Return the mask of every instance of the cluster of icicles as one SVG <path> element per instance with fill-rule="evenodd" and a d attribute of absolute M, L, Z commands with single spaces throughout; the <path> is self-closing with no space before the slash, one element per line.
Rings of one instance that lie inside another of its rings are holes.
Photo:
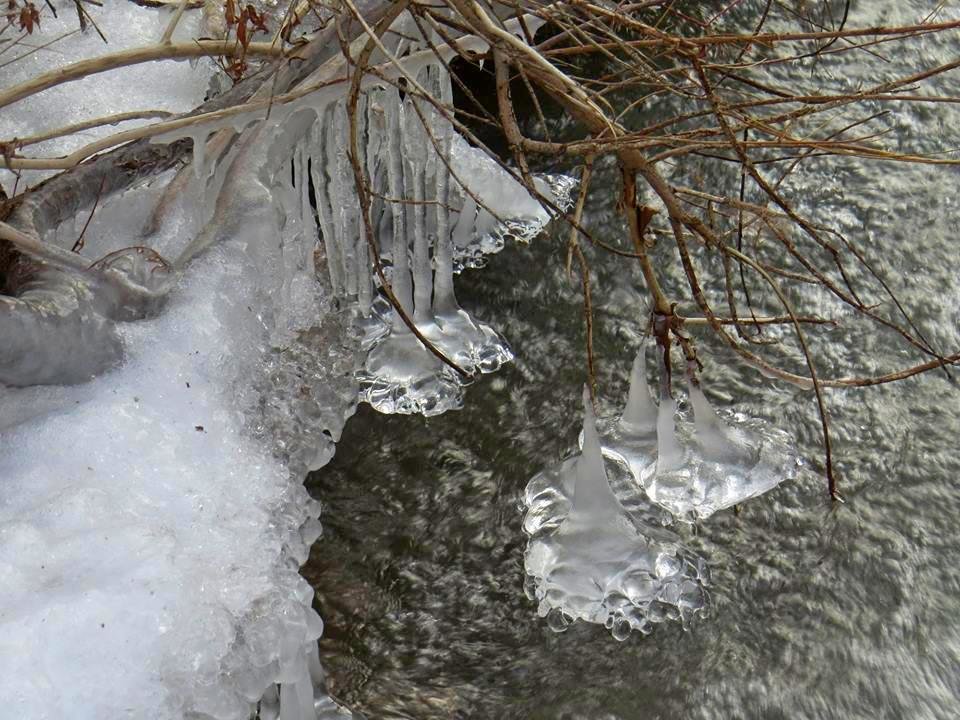
<path fill-rule="evenodd" d="M 722 419 L 710 406 L 693 371 L 688 374 L 692 421 L 671 395 L 661 361 L 660 404 L 654 404 L 647 382 L 643 349 L 634 361 L 628 398 L 621 416 L 596 418 L 588 391 L 584 390 L 584 421 L 581 452 L 533 477 L 526 488 L 524 529 L 530 536 L 525 558 L 527 595 L 538 602 L 538 612 L 554 631 L 563 631 L 577 619 L 606 626 L 617 640 L 625 640 L 634 629 L 648 635 L 655 623 L 678 619 L 684 626 L 706 606 L 707 563 L 684 548 L 678 535 L 664 527 L 673 517 L 682 521 L 698 520 L 770 490 L 793 473 L 798 465 L 786 435 L 761 422 L 734 413 Z"/>
<path fill-rule="evenodd" d="M 483 266 L 485 256 L 500 251 L 508 239 L 528 243 L 546 226 L 552 214 L 517 179 L 460 136 L 443 108 L 453 108 L 452 82 L 444 65 L 417 52 L 403 63 L 430 99 L 367 77 L 355 108 L 353 130 L 347 100 L 329 89 L 276 109 L 261 134 L 263 151 L 254 163 L 281 220 L 283 253 L 297 267 L 284 270 L 289 278 L 303 271 L 316 246 L 329 274 L 330 294 L 344 307 L 356 310 L 367 360 L 357 374 L 360 398 L 381 412 L 432 415 L 462 407 L 464 387 L 477 375 L 494 372 L 514 357 L 504 338 L 458 306 L 453 279 L 463 269 Z M 218 179 L 203 149 L 214 125 L 160 135 L 155 142 L 170 142 L 184 136 L 192 137 L 199 184 L 214 175 L 203 193 L 214 194 L 244 172 L 232 171 L 233 180 Z M 575 180 L 560 174 L 535 177 L 536 192 L 561 210 L 569 208 Z M 357 138 L 357 165 L 368 187 L 370 233 L 365 224 L 349 150 L 352 130 Z M 241 114 L 220 123 L 241 131 L 260 118 Z M 407 321 L 438 351 L 462 372 L 441 361 L 410 329 Z M 186 260 L 198 253 L 207 240 L 199 239 L 182 255 Z M 280 307 L 295 305 L 297 299 L 283 297 Z M 389 297 L 391 292 L 404 314 L 397 313 Z M 238 196 L 261 194 L 245 190 Z"/>
<path fill-rule="evenodd" d="M 357 300 L 367 359 L 359 374 L 360 398 L 381 412 L 432 415 L 462 406 L 464 385 L 474 374 L 494 372 L 513 357 L 507 343 L 490 327 L 475 320 L 457 304 L 453 282 L 455 271 L 480 265 L 485 254 L 501 250 L 507 237 L 526 240 L 538 234 L 549 216 L 516 181 L 460 138 L 447 118 L 429 102 L 388 86 L 369 89 L 359 101 L 356 116 L 360 165 L 369 185 L 371 222 L 383 271 L 395 299 L 422 336 L 467 374 L 463 376 L 427 349 L 383 293 L 378 293 L 373 252 L 364 227 L 347 148 L 350 129 L 345 101 L 330 104 L 313 127 L 309 153 L 301 151 L 295 159 L 295 184 L 312 187 L 334 295 Z M 448 73 L 437 65 L 423 67 L 417 81 L 444 107 L 452 107 L 452 91 Z M 560 205 L 566 203 L 573 181 L 562 177 L 538 178 L 538 189 Z"/>
<path fill-rule="evenodd" d="M 474 374 L 494 372 L 514 357 L 506 341 L 490 327 L 476 320 L 458 305 L 454 290 L 454 275 L 463 269 L 482 266 L 485 255 L 500 251 L 507 240 L 530 241 L 550 220 L 542 205 L 481 151 L 470 147 L 455 131 L 448 119 L 429 103 L 385 85 L 366 89 L 357 103 L 358 162 L 370 190 L 370 218 L 377 255 L 368 239 L 348 151 L 351 128 L 345 99 L 332 102 L 321 110 L 292 155 L 292 192 L 281 198 L 287 215 L 298 214 L 306 237 L 315 230 L 323 247 L 332 296 L 354 314 L 366 357 L 357 373 L 359 398 L 383 413 L 435 415 L 462 406 L 464 387 Z M 311 697 L 303 663 L 298 677 L 280 681 L 279 719 L 314 717 L 341 716 L 322 691 Z M 417 74 L 417 82 L 445 107 L 453 107 L 450 79 L 442 65 L 426 65 Z M 574 180 L 561 176 L 538 176 L 536 189 L 560 206 L 569 205 Z M 376 269 L 378 261 L 389 288 L 407 317 L 435 348 L 468 374 L 463 377 L 428 350 L 389 301 Z M 323 687 L 314 669 L 312 641 L 308 652 L 314 688 Z M 272 712 L 272 695 L 262 700 L 260 713 Z"/>

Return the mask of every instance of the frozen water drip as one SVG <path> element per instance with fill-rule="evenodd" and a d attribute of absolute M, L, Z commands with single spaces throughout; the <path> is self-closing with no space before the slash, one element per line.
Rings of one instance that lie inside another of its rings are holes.
<path fill-rule="evenodd" d="M 671 619 L 686 623 L 706 604 L 701 581 L 704 563 L 681 548 L 677 537 L 662 528 L 648 527 L 626 511 L 610 489 L 589 393 L 584 391 L 583 452 L 555 468 L 535 476 L 528 485 L 525 529 L 532 534 L 524 557 L 530 593 L 538 602 L 538 614 L 548 619 L 549 626 L 558 632 L 577 619 L 605 626 L 617 640 L 625 640 L 633 629 L 647 635 L 656 623 Z"/>

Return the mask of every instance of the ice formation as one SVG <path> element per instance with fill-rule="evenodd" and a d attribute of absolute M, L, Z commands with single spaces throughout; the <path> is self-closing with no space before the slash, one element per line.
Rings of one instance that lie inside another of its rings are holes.
<path fill-rule="evenodd" d="M 178 266 L 216 241 L 223 223 L 233 228 L 263 222 L 263 213 L 251 211 L 261 205 L 254 197 L 284 188 L 283 206 L 270 212 L 297 226 L 305 239 L 319 233 L 332 296 L 356 309 L 367 359 L 357 374 L 361 399 L 382 412 L 436 414 L 461 406 L 463 388 L 471 375 L 493 372 L 513 357 L 508 345 L 493 329 L 472 317 L 457 304 L 452 276 L 463 267 L 478 265 L 481 255 L 501 249 L 506 236 L 526 239 L 542 229 L 550 215 L 518 182 L 479 151 L 470 148 L 439 110 L 408 92 L 404 97 L 392 84 L 369 85 L 357 103 L 356 132 L 363 140 L 360 162 L 371 194 L 370 219 L 376 250 L 392 295 L 423 337 L 464 372 L 464 377 L 428 349 L 384 297 L 357 196 L 348 147 L 350 124 L 345 100 L 332 93 L 274 111 L 270 125 L 280 128 L 285 140 L 271 144 L 280 154 L 259 150 L 252 161 L 242 155 L 220 165 L 231 168 L 228 181 L 252 173 L 262 177 L 259 190 L 212 188 L 228 207 L 216 209 L 213 218 L 224 218 L 211 233 L 202 229 Z M 453 102 L 449 76 L 440 64 L 417 61 L 417 83 L 444 104 Z M 538 185 L 557 205 L 568 203 L 572 183 L 563 177 L 538 178 Z M 195 148 L 203 147 L 209 130 L 190 129 Z M 292 188 L 283 179 L 288 160 L 294 165 Z M 311 253 L 302 249 L 292 251 L 303 267 Z M 230 120 L 239 131 L 251 121 L 246 116 Z M 160 138 L 168 143 L 184 134 L 175 131 Z M 194 150 L 194 164 L 207 161 L 204 153 Z M 281 153 L 288 146 L 296 147 L 291 159 Z M 202 185 L 210 171 L 199 172 L 197 182 Z"/>
<path fill-rule="evenodd" d="M 171 173 L 85 207 L 53 227 L 38 228 L 50 248 L 69 248 L 87 223 L 83 256 L 93 273 L 136 291 L 157 290 L 151 317 L 116 296 L 103 316 L 105 285 L 77 286 L 78 329 L 101 329 L 84 346 L 40 348 L 26 360 L 49 370 L 50 380 L 80 381 L 113 362 L 120 366 L 82 385 L 0 387 L 0 697 L 22 717 L 249 718 L 303 720 L 342 714 L 325 694 L 315 646 L 323 625 L 311 607 L 312 590 L 296 571 L 320 531 L 317 506 L 301 487 L 302 474 L 327 462 L 359 395 L 358 368 L 389 385 L 409 350 L 413 375 L 436 367 L 379 295 L 347 160 L 343 84 L 304 95 L 300 100 L 177 130 L 155 140 L 167 144 L 185 137 L 193 142 L 193 166 L 176 176 L 182 193 L 166 197 L 161 186 Z M 366 80 L 361 108 L 363 166 L 371 178 L 377 244 L 393 288 L 426 336 L 463 368 L 490 371 L 510 357 L 500 337 L 458 308 L 451 276 L 509 234 L 524 235 L 543 225 L 548 215 L 508 175 L 467 146 L 425 102 L 420 108 L 439 147 L 425 144 L 413 100 L 372 77 Z M 104 113 L 164 105 L 179 113 L 201 103 L 208 75 L 181 64 L 173 71 L 158 63 L 60 87 L 3 113 L 0 138 L 26 135 Z M 155 43 L 168 19 L 127 2 L 90 11 L 115 48 Z M 413 75 L 440 93 L 449 93 L 448 81 L 436 62 L 410 61 Z M 4 71 L 4 86 L 37 74 L 30 57 Z M 45 16 L 39 41 L 72 28 Z M 409 397 L 414 381 L 401 376 L 393 399 Z M 74 46 L 83 57 L 94 53 L 92 33 Z M 4 373 L 23 359 L 0 348 Z M 412 404 L 426 413 L 440 404 L 435 395 Z M 224 127 L 239 133 L 232 143 L 216 139 Z M 104 337 L 112 340 L 101 358 L 92 351 Z M 73 149 L 53 142 L 41 150 L 53 154 Z M 563 181 L 547 179 L 544 190 L 564 189 Z M 365 359 L 368 348 L 384 361 L 379 366 Z M 378 348 L 399 347 L 397 361 Z M 196 32 L 185 18 L 178 32 Z"/>
<path fill-rule="evenodd" d="M 688 369 L 693 423 L 680 411 L 669 387 L 662 359 L 660 364 L 659 405 L 654 404 L 646 378 L 645 349 L 641 348 L 633 362 L 627 401 L 620 416 L 595 419 L 589 394 L 584 390 L 585 423 L 579 439 L 582 452 L 534 476 L 526 486 L 524 529 L 530 537 L 525 557 L 528 595 L 538 601 L 538 613 L 558 632 L 577 619 L 606 625 L 617 639 L 625 639 L 633 628 L 648 634 L 654 623 L 672 617 L 685 623 L 703 607 L 706 565 L 682 549 L 678 537 L 664 527 L 672 519 L 706 518 L 714 512 L 763 493 L 790 477 L 798 465 L 785 434 L 739 413 L 723 418 L 708 404 L 693 366 Z"/>
<path fill-rule="evenodd" d="M 572 621 L 581 620 L 606 626 L 617 640 L 625 640 L 634 629 L 649 634 L 654 624 L 671 618 L 686 623 L 706 604 L 703 583 L 707 571 L 704 562 L 683 549 L 677 537 L 664 528 L 649 524 L 633 513 L 627 513 L 610 488 L 589 393 L 584 391 L 583 452 L 532 478 L 525 493 L 528 511 L 524 521 L 525 530 L 531 535 L 525 555 L 528 594 L 538 601 L 538 612 L 556 632 L 564 630 Z"/>
<path fill-rule="evenodd" d="M 603 454 L 627 470 L 637 485 L 643 488 L 650 500 L 680 519 L 706 518 L 715 512 L 764 493 L 795 474 L 797 462 L 787 435 L 764 422 L 737 412 L 722 417 L 711 407 L 692 368 L 689 373 L 689 409 L 679 412 L 677 403 L 667 386 L 662 361 L 659 385 L 659 405 L 654 404 L 646 378 L 645 353 L 641 347 L 633 363 L 628 398 L 621 416 L 599 418 L 597 424 Z"/>
<path fill-rule="evenodd" d="M 509 232 L 519 237 L 541 230 L 549 216 L 516 180 L 493 163 L 480 158 L 454 130 L 448 119 L 430 104 L 409 94 L 401 100 L 397 89 L 388 87 L 369 92 L 362 107 L 369 140 L 366 148 L 369 176 L 375 197 L 406 198 L 412 202 L 374 202 L 372 222 L 383 243 L 379 254 L 387 262 L 390 286 L 401 307 L 420 332 L 436 349 L 466 373 L 466 378 L 428 351 L 389 303 L 375 302 L 371 319 L 363 324 L 369 355 L 359 375 L 361 398 L 382 412 L 436 414 L 462 406 L 463 387 L 471 375 L 496 371 L 513 357 L 508 345 L 493 329 L 470 316 L 456 301 L 453 276 L 460 268 L 479 265 L 482 255 L 502 249 L 504 235 Z M 438 66 L 427 66 L 419 72 L 418 83 L 447 106 L 453 102 L 449 76 Z M 569 199 L 569 185 L 556 178 L 541 178 L 543 192 L 560 205 Z M 361 302 L 364 315 L 371 315 L 369 302 Z M 478 210 L 475 198 L 481 197 L 484 207 Z M 351 218 L 359 210 L 350 208 Z"/>
<path fill-rule="evenodd" d="M 658 455 L 656 464 L 640 479 L 651 500 L 681 518 L 707 518 L 715 512 L 762 494 L 795 475 L 797 460 L 787 435 L 764 422 L 739 413 L 732 413 L 723 418 L 711 407 L 693 370 L 688 373 L 690 402 L 694 422 L 676 412 L 676 404 L 665 389 L 661 393 L 658 421 Z"/>
<path fill-rule="evenodd" d="M 642 479 L 656 462 L 658 409 L 652 400 L 646 376 L 645 350 L 641 348 L 634 359 L 631 371 L 628 395 L 622 415 L 612 418 L 598 418 L 597 427 L 604 455 L 620 464 L 630 473 L 637 484 L 642 484 Z"/>

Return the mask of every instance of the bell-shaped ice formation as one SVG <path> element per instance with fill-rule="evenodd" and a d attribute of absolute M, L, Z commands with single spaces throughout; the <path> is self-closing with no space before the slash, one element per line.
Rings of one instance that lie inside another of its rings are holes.
<path fill-rule="evenodd" d="M 702 561 L 684 551 L 673 533 L 642 522 L 635 515 L 627 513 L 614 495 L 608 481 L 589 394 L 584 392 L 585 412 L 582 453 L 532 478 L 527 491 L 528 510 L 524 525 L 531 536 L 525 556 L 528 594 L 539 602 L 538 613 L 547 618 L 551 628 L 560 631 L 576 619 L 604 625 L 619 640 L 625 640 L 633 629 L 648 634 L 655 623 L 674 618 L 685 623 L 706 604 L 702 582 L 706 569 Z"/>
<path fill-rule="evenodd" d="M 694 418 L 693 424 L 682 417 L 678 427 L 674 427 L 673 408 L 665 413 L 666 398 L 661 399 L 661 421 L 658 427 L 659 457 L 653 474 L 644 480 L 644 487 L 651 500 L 680 518 L 707 518 L 715 512 L 766 492 L 796 473 L 797 461 L 786 435 L 763 422 L 740 414 L 732 414 L 724 421 L 709 404 L 698 381 L 691 376 L 689 392 Z"/>
<path fill-rule="evenodd" d="M 644 355 L 642 349 L 634 361 L 627 403 L 620 418 L 600 418 L 597 422 L 603 454 L 627 470 L 635 483 L 644 488 L 650 500 L 673 515 L 685 519 L 707 517 L 717 511 L 768 491 L 795 473 L 797 461 L 786 435 L 763 422 L 740 414 L 731 414 L 725 420 L 710 406 L 696 378 L 690 375 L 689 407 L 693 414 L 693 423 L 689 418 L 689 409 L 678 414 L 677 403 L 669 392 L 663 359 L 660 363 L 660 406 L 653 404 L 646 378 Z M 535 487 L 527 502 L 530 507 L 551 507 L 557 500 L 551 493 L 549 479 L 541 479 L 542 488 Z M 629 490 L 615 486 L 622 505 L 633 511 L 635 500 Z M 533 518 L 529 532 L 536 532 L 540 521 Z"/>
<path fill-rule="evenodd" d="M 371 349 L 363 368 L 357 374 L 360 385 L 360 398 L 381 412 L 388 413 L 435 415 L 463 406 L 463 384 L 455 371 L 426 349 L 412 332 L 405 330 L 392 332 Z"/>
<path fill-rule="evenodd" d="M 462 212 L 455 230 L 449 213 L 459 194 L 452 189 L 453 144 L 460 141 L 448 119 L 435 107 L 409 93 L 402 100 L 395 87 L 368 92 L 366 165 L 373 192 L 389 199 L 384 208 L 375 208 L 371 220 L 377 227 L 392 291 L 407 317 L 415 323 L 419 332 L 440 352 L 468 374 L 494 372 L 513 357 L 508 345 L 490 327 L 478 322 L 459 306 L 454 293 L 455 232 L 470 235 L 470 226 Z M 390 304 L 374 301 L 372 315 L 361 321 L 365 346 L 370 348 L 368 359 L 358 376 L 361 386 L 361 398 L 382 412 L 437 414 L 462 405 L 464 379 L 421 343 Z M 417 81 L 447 107 L 453 101 L 449 79 L 442 67 L 428 66 L 421 70 Z M 372 157 L 375 152 L 382 156 L 379 163 Z M 374 136 L 379 142 L 368 142 Z"/>

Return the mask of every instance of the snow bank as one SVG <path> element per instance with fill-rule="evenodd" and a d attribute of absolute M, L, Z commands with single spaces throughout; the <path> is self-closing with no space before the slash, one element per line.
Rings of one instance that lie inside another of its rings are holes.
<path fill-rule="evenodd" d="M 320 533 L 319 508 L 295 479 L 276 427 L 287 426 L 286 444 L 303 431 L 304 400 L 269 399 L 292 388 L 291 377 L 301 375 L 300 388 L 319 384 L 317 366 L 326 363 L 325 390 L 354 366 L 353 350 L 322 341 L 343 331 L 318 322 L 303 341 L 275 346 L 264 318 L 280 278 L 265 274 L 262 258 L 244 245 L 264 238 L 248 235 L 219 246 L 190 267 L 165 311 L 157 319 L 119 326 L 125 345 L 124 366 L 83 386 L 0 389 L 0 695 L 19 718 L 245 718 L 267 690 L 280 681 L 286 718 L 314 712 L 313 687 L 322 683 L 315 642 L 323 625 L 310 606 L 314 592 L 296 571 Z M 213 66 L 163 62 L 112 72 L 49 90 L 4 110 L 0 118 L 0 138 L 22 137 L 114 113 L 150 109 L 185 112 L 202 102 Z M 110 42 L 106 46 L 93 31 L 71 36 L 5 67 L 4 87 L 78 59 L 157 42 L 168 16 L 124 2 L 87 8 Z M 159 186 L 140 188 L 102 203 L 85 235 L 90 259 L 136 243 Z M 71 3 L 58 3 L 59 20 L 43 9 L 42 31 L 30 37 L 31 45 L 47 42 L 76 28 Z M 109 126 L 30 147 L 31 154 L 55 156 L 117 129 Z M 78 237 L 86 216 L 57 229 L 61 241 Z M 343 426 L 344 404 L 326 396 L 325 404 Z M 195 31 L 196 17 L 186 16 L 177 33 L 187 38 Z M 176 231 L 157 241 L 175 244 L 183 239 Z M 321 434 L 312 447 L 330 448 L 330 438 Z M 19 189 L 43 176 L 27 173 Z M 303 362 L 311 343 L 323 349 Z M 12 174 L 2 173 L 6 190 L 13 189 Z M 335 708 L 320 696 L 318 708 Z"/>
<path fill-rule="evenodd" d="M 318 507 L 265 445 L 251 440 L 242 416 L 225 397 L 254 359 L 245 345 L 257 341 L 256 287 L 223 256 L 232 252 L 225 246 L 197 265 L 172 307 L 158 319 L 126 327 L 128 360 L 123 368 L 78 388 L 33 388 L 0 390 L 4 419 L 33 410 L 38 416 L 2 429 L 0 533 L 0 694 L 21 718 L 182 717 L 188 710 L 218 717 L 243 717 L 287 662 L 320 635 L 322 624 L 309 607 L 313 591 L 296 571 L 319 532 Z"/>

